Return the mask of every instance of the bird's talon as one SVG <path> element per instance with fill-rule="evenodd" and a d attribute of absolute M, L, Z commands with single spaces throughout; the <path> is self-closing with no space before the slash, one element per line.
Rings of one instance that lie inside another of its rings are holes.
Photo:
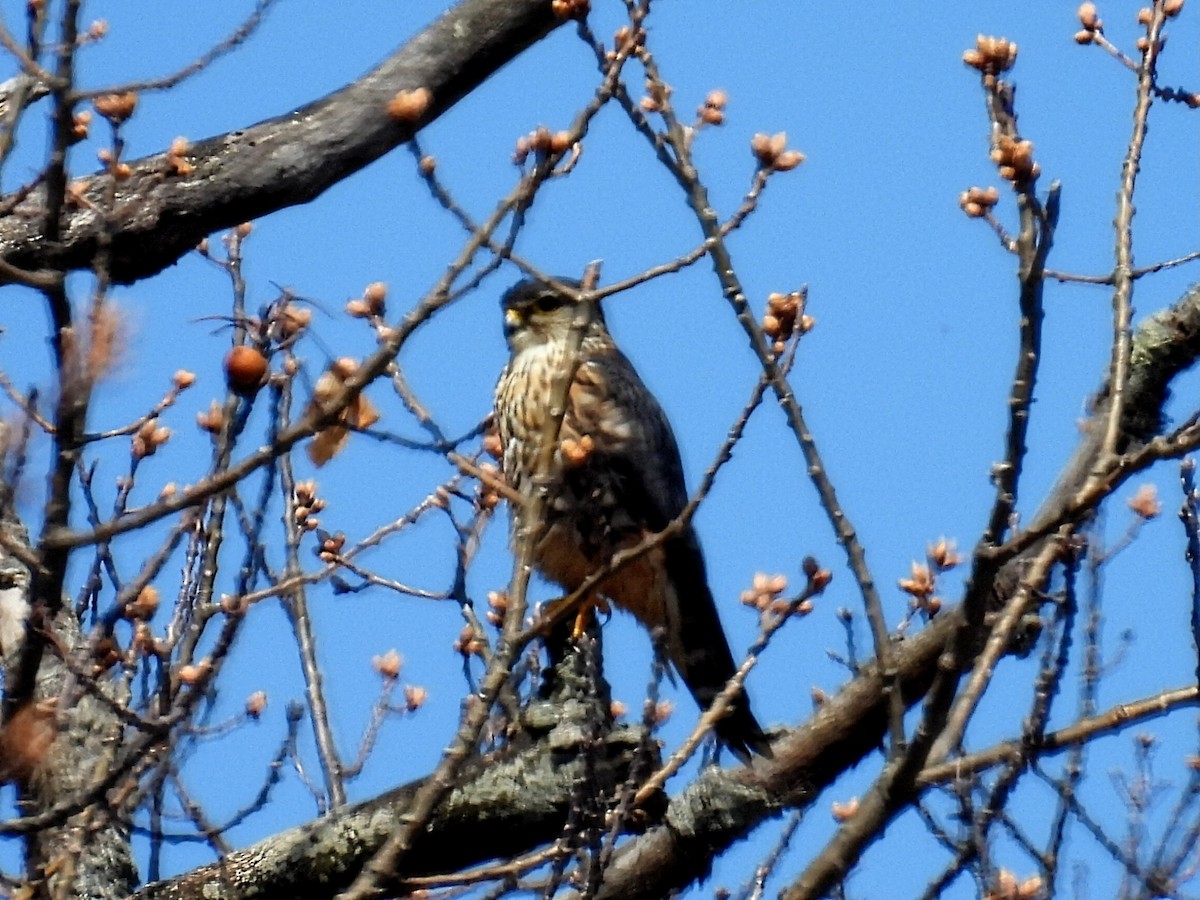
<path fill-rule="evenodd" d="M 607 602 L 601 598 L 590 598 L 581 602 L 576 614 L 572 631 L 572 640 L 579 640 L 585 633 L 590 620 L 596 611 L 608 615 L 611 611 Z"/>

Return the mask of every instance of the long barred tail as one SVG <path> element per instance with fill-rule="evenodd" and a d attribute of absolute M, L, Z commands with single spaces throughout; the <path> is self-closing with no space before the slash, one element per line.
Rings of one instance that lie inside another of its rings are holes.
<path fill-rule="evenodd" d="M 708 586 L 704 560 L 695 536 L 688 533 L 664 544 L 664 548 L 668 582 L 675 596 L 672 605 L 678 620 L 679 641 L 668 638 L 668 650 L 673 663 L 699 705 L 706 711 L 736 671 L 731 651 L 719 619 L 715 602 Z M 767 758 L 772 757 L 769 741 L 753 714 L 746 694 L 742 691 L 734 698 L 729 713 L 716 724 L 714 730 L 719 740 L 744 763 L 750 763 L 751 752 Z"/>

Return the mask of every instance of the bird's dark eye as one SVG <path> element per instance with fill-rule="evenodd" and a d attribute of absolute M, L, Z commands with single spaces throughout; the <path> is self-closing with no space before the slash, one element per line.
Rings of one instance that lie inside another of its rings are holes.
<path fill-rule="evenodd" d="M 534 303 L 534 307 L 538 312 L 547 313 L 559 308 L 562 304 L 562 298 L 555 294 L 545 294 L 540 296 Z"/>

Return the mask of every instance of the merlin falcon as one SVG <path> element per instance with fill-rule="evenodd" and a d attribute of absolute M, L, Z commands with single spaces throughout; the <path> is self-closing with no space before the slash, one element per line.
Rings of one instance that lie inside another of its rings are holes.
<path fill-rule="evenodd" d="M 677 442 L 663 410 L 613 341 L 598 303 L 576 304 L 570 296 L 537 280 L 516 283 L 502 298 L 505 334 L 511 355 L 495 390 L 496 419 L 503 447 L 503 469 L 508 485 L 527 496 L 533 484 L 544 489 L 541 521 L 524 530 L 533 537 L 532 564 L 546 578 L 572 593 L 616 554 L 661 531 L 682 513 L 688 499 Z M 706 710 L 737 670 L 707 582 L 705 563 L 696 533 L 689 525 L 601 581 L 592 600 L 606 599 L 632 614 L 651 632 L 661 628 L 666 655 L 700 706 Z M 769 743 L 742 693 L 715 727 L 717 738 L 745 762 L 751 751 L 769 757 Z M 556 390 L 567 387 L 557 446 L 548 472 L 536 472 Z M 512 511 L 514 550 L 522 530 L 520 511 Z M 577 290 L 579 282 L 559 278 L 559 282 Z M 574 365 L 569 386 L 561 383 Z"/>

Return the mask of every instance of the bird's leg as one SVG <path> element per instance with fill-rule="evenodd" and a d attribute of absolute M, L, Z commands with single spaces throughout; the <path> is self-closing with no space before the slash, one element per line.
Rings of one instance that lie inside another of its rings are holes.
<path fill-rule="evenodd" d="M 599 595 L 593 593 L 579 603 L 572 630 L 572 638 L 577 641 L 587 632 L 590 619 L 594 616 L 594 612 L 597 610 L 606 615 L 610 614 L 611 610 L 607 601 Z"/>
<path fill-rule="evenodd" d="M 539 692 L 543 698 L 552 696 L 556 690 L 556 683 L 562 664 L 581 643 L 581 637 L 599 640 L 600 630 L 593 614 L 594 609 L 608 610 L 608 603 L 597 595 L 582 597 L 569 595 L 544 603 L 532 627 L 542 639 L 549 658 L 550 666 L 543 673 L 543 684 Z"/>
<path fill-rule="evenodd" d="M 549 601 L 544 605 L 535 627 L 538 632 L 547 635 L 570 616 L 574 616 L 571 632 L 571 637 L 576 640 L 587 631 L 589 620 L 596 609 L 607 616 L 611 610 L 608 601 L 595 591 L 581 598 L 574 598 L 570 595 Z"/>

